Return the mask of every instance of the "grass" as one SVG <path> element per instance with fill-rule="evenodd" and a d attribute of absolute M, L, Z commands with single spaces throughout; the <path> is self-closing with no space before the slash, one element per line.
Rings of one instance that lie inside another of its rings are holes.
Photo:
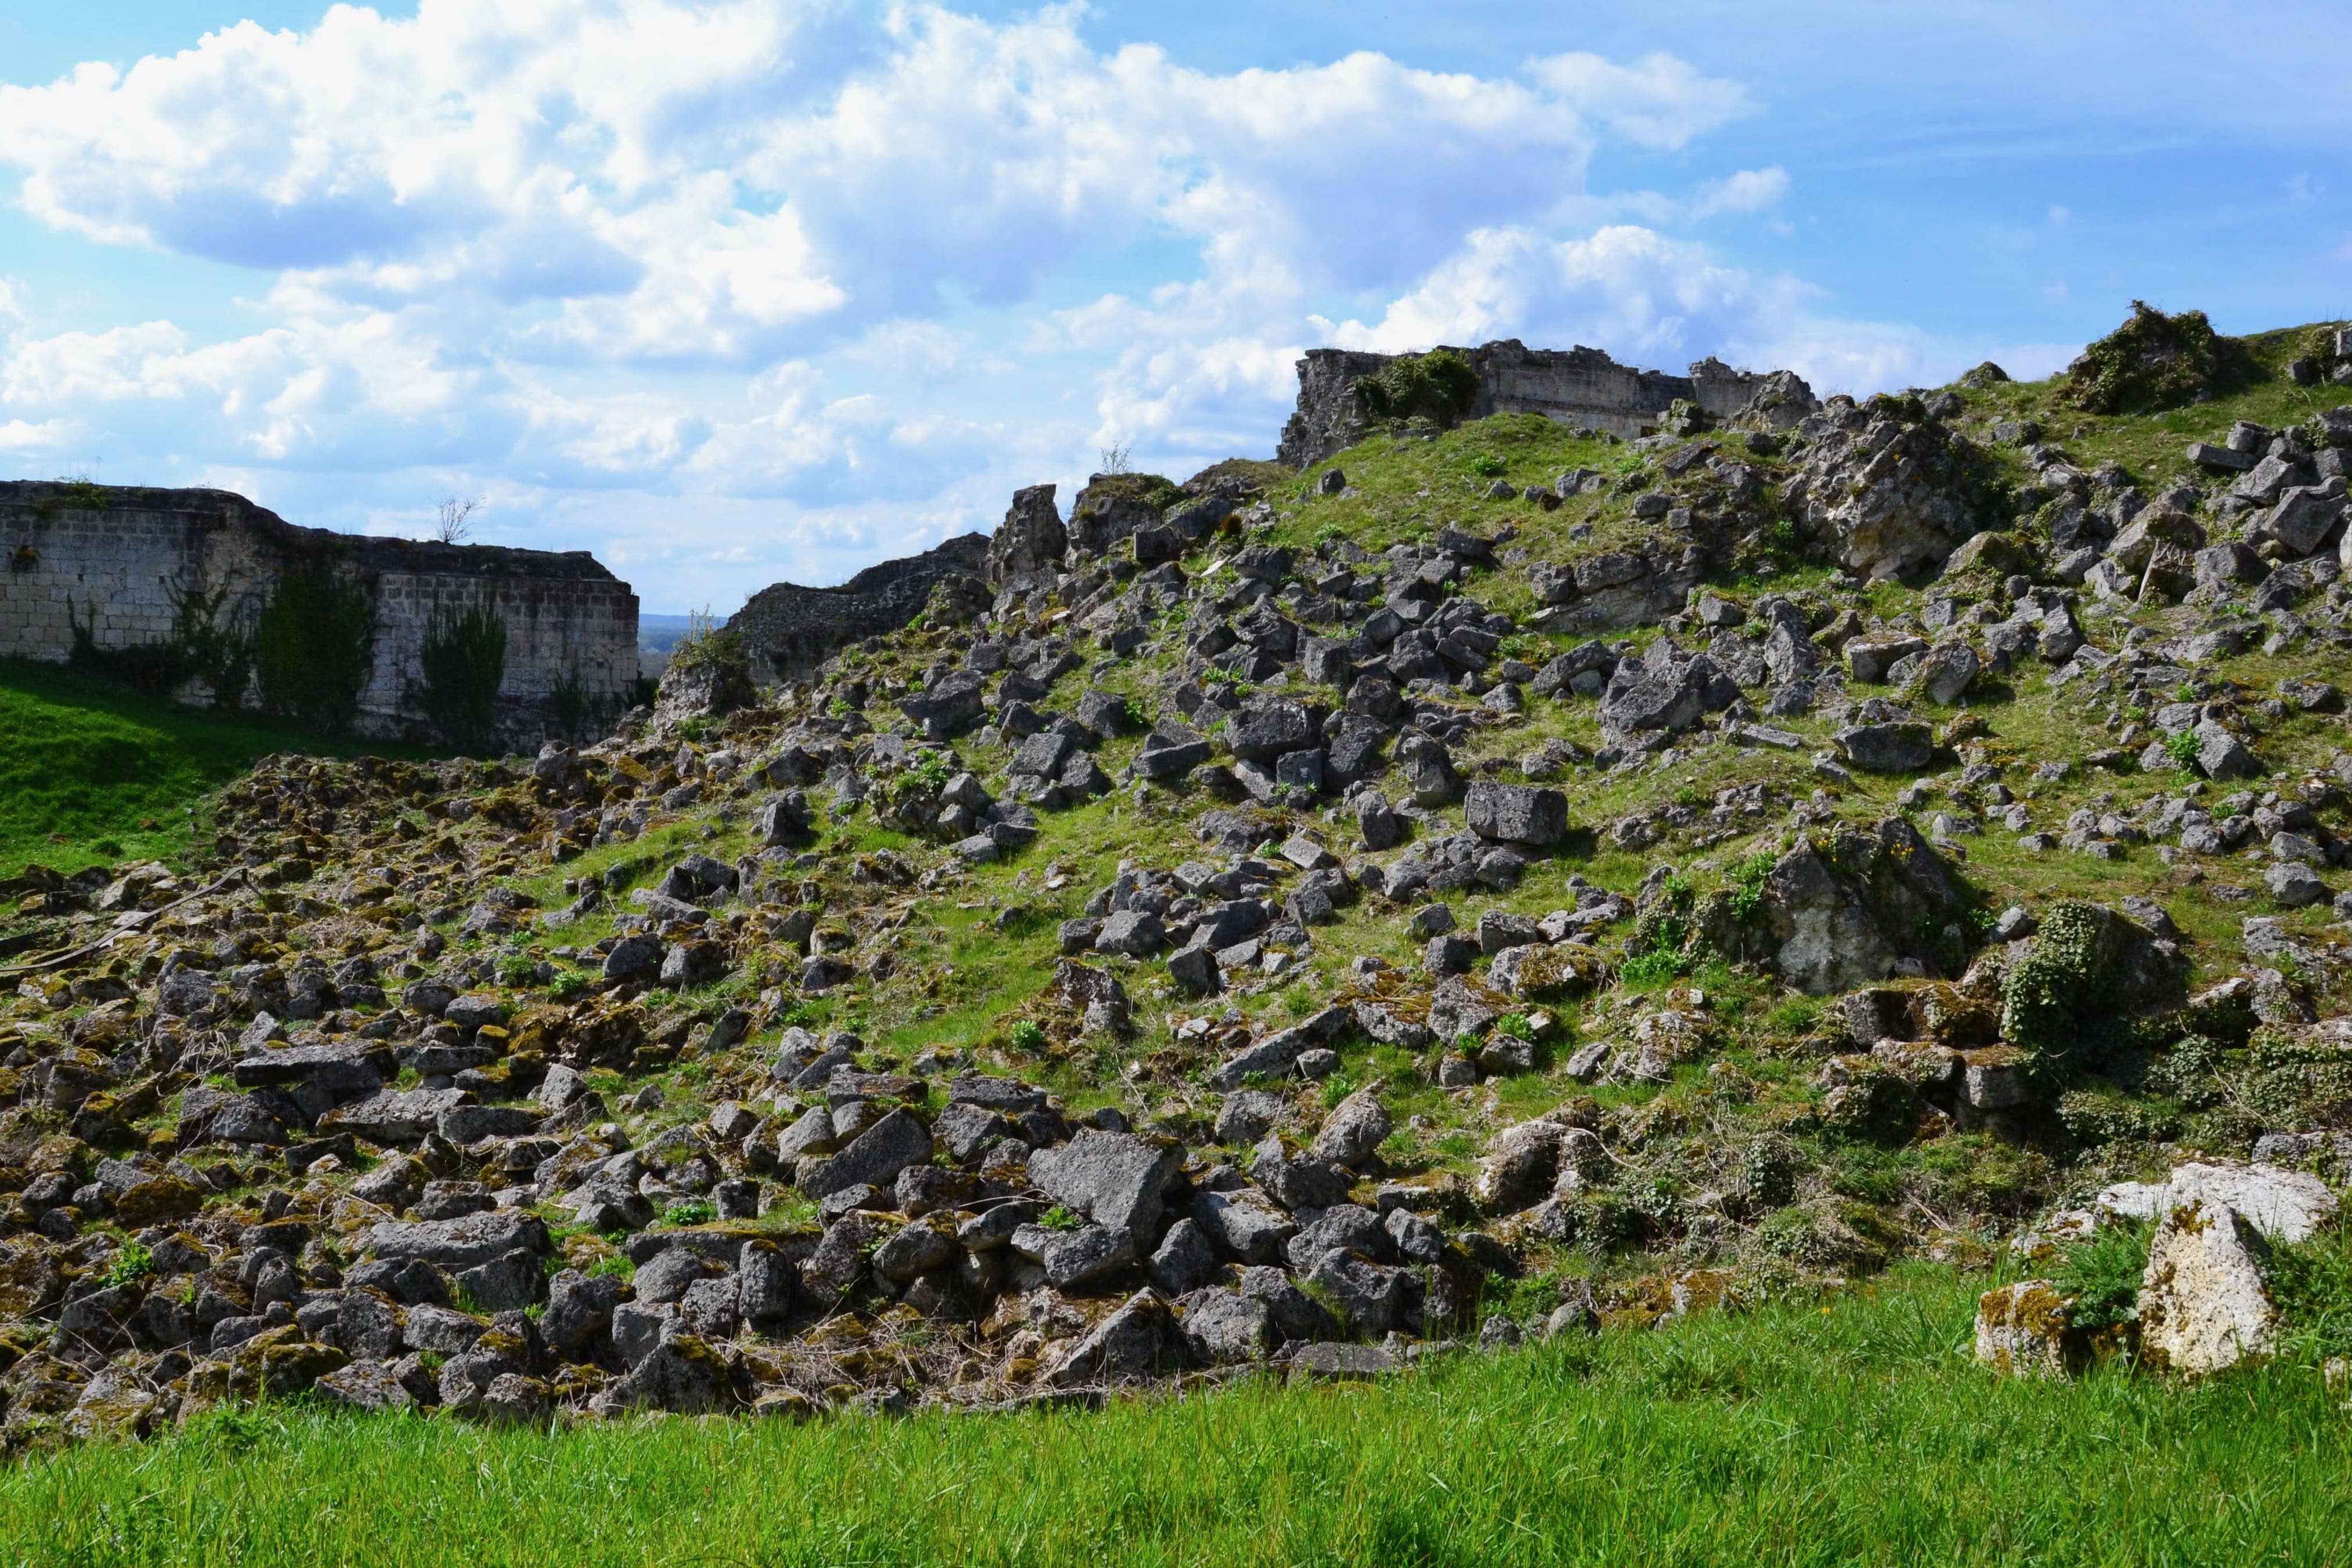
<path fill-rule="evenodd" d="M 0 875 L 14 875 L 33 861 L 69 873 L 87 866 L 142 859 L 185 860 L 207 795 L 268 754 L 289 752 L 416 754 L 408 749 L 331 741 L 247 715 L 230 720 L 129 691 L 110 682 L 37 662 L 0 658 Z"/>
<path fill-rule="evenodd" d="M 2285 1364 L 2189 1389 L 2111 1370 L 2063 1384 L 1997 1383 L 1969 1363 L 1969 1317 L 1980 1281 L 1920 1268 L 1827 1308 L 1804 1303 L 1445 1362 L 1418 1376 L 1370 1387 L 1288 1389 L 1263 1382 L 1213 1394 L 1121 1402 L 1100 1413 L 833 1420 L 810 1426 L 675 1419 L 555 1431 L 485 1429 L 443 1420 L 352 1417 L 282 1408 L 211 1421 L 143 1447 L 89 1446 L 0 1472 L 0 1561 L 21 1564 L 533 1563 L 1819 1563 L 1905 1562 L 2037 1564 L 2342 1563 L 2352 1555 L 2352 1419 L 2311 1369 Z"/>

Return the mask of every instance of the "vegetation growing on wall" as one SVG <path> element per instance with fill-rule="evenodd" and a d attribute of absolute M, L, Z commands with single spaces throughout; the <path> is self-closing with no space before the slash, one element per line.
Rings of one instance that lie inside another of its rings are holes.
<path fill-rule="evenodd" d="M 226 586 L 210 592 L 183 584 L 170 590 L 175 620 L 172 633 L 162 641 L 117 647 L 102 647 L 97 639 L 98 606 L 91 603 L 88 623 L 69 611 L 72 639 L 68 664 L 75 669 L 153 697 L 169 697 L 193 679 L 204 679 L 215 708 L 240 708 L 252 669 L 253 637 L 243 616 L 229 607 L 233 590 Z"/>
<path fill-rule="evenodd" d="M 557 735 L 567 740 L 577 740 L 582 733 L 589 712 L 590 700 L 586 684 L 577 665 L 568 665 L 551 686 L 549 698 L 551 715 Z"/>
<path fill-rule="evenodd" d="M 254 666 L 265 710 L 327 733 L 344 733 L 356 717 L 359 698 L 373 668 L 376 614 L 369 588 L 341 574 L 331 561 L 320 560 L 292 567 L 282 575 L 257 619 L 254 635 Z"/>
<path fill-rule="evenodd" d="M 1442 426 L 1452 426 L 1467 414 L 1475 401 L 1478 385 L 1477 371 L 1466 357 L 1454 350 L 1440 349 L 1423 354 L 1401 356 L 1388 363 L 1378 374 L 1355 383 L 1354 392 L 1366 416 L 1381 420 L 1402 420 L 1425 416 Z"/>
<path fill-rule="evenodd" d="M 497 699 L 506 665 L 509 630 L 490 600 L 482 597 L 454 610 L 436 605 L 420 650 L 421 703 L 436 735 L 445 743 L 466 750 L 485 747 L 494 740 Z"/>
<path fill-rule="evenodd" d="M 2072 399 L 2083 408 L 2100 415 L 2152 413 L 2206 400 L 2241 387 L 2261 376 L 2259 367 L 2242 341 L 2216 333 L 2203 311 L 2190 310 L 2169 316 L 2135 300 L 2132 317 L 2109 335 L 2090 344 L 2067 371 Z"/>

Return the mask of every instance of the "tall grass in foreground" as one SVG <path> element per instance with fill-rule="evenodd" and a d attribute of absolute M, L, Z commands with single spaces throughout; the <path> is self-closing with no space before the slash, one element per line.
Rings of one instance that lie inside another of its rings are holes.
<path fill-rule="evenodd" d="M 226 1423 L 150 1446 L 81 1449 L 0 1471 L 0 1563 L 2336 1563 L 2352 1559 L 2352 1417 L 2308 1368 L 2279 1367 L 2193 1389 L 2110 1373 L 2066 1384 L 1998 1384 L 1969 1364 L 1967 1341 L 1977 1283 L 1920 1271 L 1825 1312 L 1797 1307 L 1453 1362 L 1384 1385 L 1286 1390 L 1267 1383 L 1200 1397 L 1124 1402 L 1102 1413 L 826 1421 L 810 1426 L 675 1420 L 551 1433 L 282 1412 Z"/>

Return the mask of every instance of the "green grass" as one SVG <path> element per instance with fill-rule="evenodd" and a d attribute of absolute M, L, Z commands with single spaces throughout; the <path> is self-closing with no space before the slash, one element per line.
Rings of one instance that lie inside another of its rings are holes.
<path fill-rule="evenodd" d="M 149 859 L 184 860 L 206 797 L 262 757 L 278 752 L 416 754 L 412 749 L 328 741 L 250 716 L 229 720 L 127 690 L 106 681 L 37 662 L 0 658 L 0 875 L 13 875 L 33 861 L 67 872 L 92 864 Z"/>
<path fill-rule="evenodd" d="M 2308 1367 L 2284 1365 L 2190 1389 L 2108 1370 L 2073 1383 L 1997 1383 L 1968 1361 L 1976 1280 L 1918 1269 L 1825 1310 L 1800 1304 L 1445 1363 L 1421 1375 L 1375 1386 L 1288 1390 L 1265 1383 L 1212 1394 L 1121 1402 L 1104 1412 L 760 1423 L 673 1419 L 551 1433 L 278 1410 L 216 1422 L 145 1447 L 87 1447 L 0 1471 L 0 1562 L 46 1563 L 2329 1563 L 2352 1556 L 2352 1419 Z"/>

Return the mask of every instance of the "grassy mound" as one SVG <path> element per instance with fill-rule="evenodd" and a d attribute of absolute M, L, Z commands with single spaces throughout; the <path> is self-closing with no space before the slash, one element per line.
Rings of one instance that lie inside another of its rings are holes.
<path fill-rule="evenodd" d="M 1104 1411 L 782 1423 L 663 1421 L 550 1432 L 412 1419 L 348 1419 L 280 1406 L 205 1422 L 135 1450 L 91 1446 L 0 1472 L 0 1560 L 24 1564 L 536 1563 L 1811 1563 L 1901 1561 L 2036 1564 L 2338 1561 L 2352 1520 L 2352 1425 L 2311 1370 L 2282 1366 L 2197 1390 L 2107 1373 L 2068 1384 L 1997 1382 L 1968 1361 L 1975 1282 L 1921 1268 L 1856 1300 L 1685 1320 L 1662 1331 L 1577 1337 L 1498 1356 L 1444 1359 L 1423 1373 L 1372 1387 L 1289 1389 L 1267 1381 L 1206 1395 L 1121 1402 Z"/>
<path fill-rule="evenodd" d="M 187 855 L 205 796 L 266 755 L 288 751 L 352 756 L 372 748 L 358 742 L 334 742 L 250 717 L 225 720 L 160 699 L 145 697 L 103 679 L 31 661 L 0 658 L 0 875 L 13 875 L 35 861 L 68 873 L 90 864 L 150 859 L 176 860 Z"/>

